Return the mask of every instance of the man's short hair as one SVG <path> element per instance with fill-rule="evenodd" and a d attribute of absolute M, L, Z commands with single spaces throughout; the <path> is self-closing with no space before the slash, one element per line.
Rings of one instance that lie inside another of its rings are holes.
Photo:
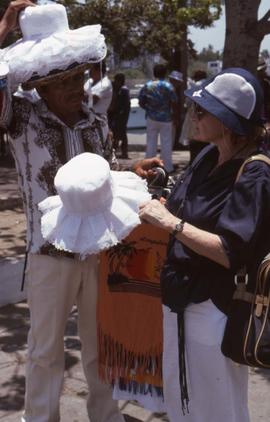
<path fill-rule="evenodd" d="M 153 69 L 153 73 L 155 78 L 165 79 L 167 71 L 167 69 L 165 65 L 161 64 L 156 64 Z"/>
<path fill-rule="evenodd" d="M 118 73 L 114 76 L 114 80 L 122 86 L 125 84 L 125 74 L 123 73 Z"/>

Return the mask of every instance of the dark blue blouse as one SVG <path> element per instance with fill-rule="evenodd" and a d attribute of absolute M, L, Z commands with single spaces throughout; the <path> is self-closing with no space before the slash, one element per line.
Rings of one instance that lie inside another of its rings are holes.
<path fill-rule="evenodd" d="M 161 283 L 163 302 L 176 312 L 186 307 L 189 302 L 197 303 L 211 299 L 220 310 L 226 314 L 235 288 L 234 277 L 237 270 L 246 264 L 249 275 L 250 287 L 254 285 L 258 266 L 263 257 L 270 251 L 270 166 L 262 161 L 254 161 L 246 165 L 242 175 L 236 184 L 235 180 L 243 159 L 233 159 L 226 162 L 212 171 L 217 163 L 218 157 L 218 151 L 216 147 L 210 146 L 204 149 L 184 175 L 177 183 L 168 200 L 168 208 L 173 214 L 177 215 L 185 221 L 199 228 L 219 235 L 230 262 L 229 270 L 211 260 L 196 253 L 172 237 L 169 243 L 167 259 L 161 275 Z"/>

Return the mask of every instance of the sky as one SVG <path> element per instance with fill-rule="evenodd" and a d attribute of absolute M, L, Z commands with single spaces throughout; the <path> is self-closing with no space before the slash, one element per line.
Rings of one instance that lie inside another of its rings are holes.
<path fill-rule="evenodd" d="M 189 27 L 190 31 L 189 37 L 193 41 L 195 45 L 195 49 L 200 52 L 203 48 L 208 46 L 210 43 L 214 48 L 214 50 L 222 51 L 224 46 L 225 30 L 225 21 L 224 6 L 221 18 L 217 21 L 215 23 L 213 27 L 206 29 L 198 29 L 194 27 Z M 259 19 L 263 16 L 269 8 L 270 4 L 269 0 L 261 0 L 261 4 L 259 10 Z M 261 45 L 261 50 L 267 49 L 270 53 L 270 35 L 267 35 L 264 39 Z"/>

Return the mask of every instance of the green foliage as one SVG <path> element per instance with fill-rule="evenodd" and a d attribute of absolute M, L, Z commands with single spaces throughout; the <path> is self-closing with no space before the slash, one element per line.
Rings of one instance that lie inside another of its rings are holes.
<path fill-rule="evenodd" d="M 169 61 L 175 50 L 179 50 L 181 41 L 186 34 L 188 25 L 194 25 L 202 28 L 211 25 L 214 20 L 218 18 L 221 10 L 220 0 L 147 0 L 102 0 L 88 0 L 85 5 L 79 4 L 72 0 L 64 0 L 61 2 L 67 6 L 70 17 L 70 22 L 73 28 L 84 25 L 100 23 L 108 44 L 112 46 L 115 53 L 121 58 L 130 59 L 139 55 L 143 51 L 155 53 L 160 53 L 164 59 Z"/>
<path fill-rule="evenodd" d="M 203 48 L 201 52 L 197 55 L 197 59 L 200 61 L 205 62 L 219 60 L 221 59 L 221 55 L 219 51 L 214 51 L 213 47 L 210 43 L 207 48 Z"/>

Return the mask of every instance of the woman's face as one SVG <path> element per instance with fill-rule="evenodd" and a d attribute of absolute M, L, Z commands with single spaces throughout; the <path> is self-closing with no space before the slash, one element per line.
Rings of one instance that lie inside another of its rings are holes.
<path fill-rule="evenodd" d="M 218 143 L 219 140 L 223 139 L 224 135 L 224 131 L 223 124 L 215 117 L 195 103 L 193 103 L 192 108 L 192 119 L 194 126 L 194 139 L 199 141 L 204 142 Z"/>

